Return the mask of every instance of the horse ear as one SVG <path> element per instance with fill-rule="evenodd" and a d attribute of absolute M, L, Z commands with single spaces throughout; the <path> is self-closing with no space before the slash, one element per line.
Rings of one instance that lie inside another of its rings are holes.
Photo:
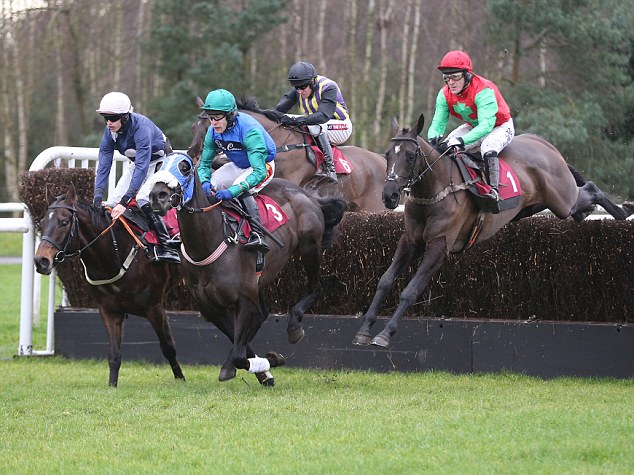
<path fill-rule="evenodd" d="M 420 133 L 423 129 L 425 121 L 424 115 L 422 112 L 421 115 L 419 117 L 416 128 L 416 135 L 420 135 Z"/>
<path fill-rule="evenodd" d="M 196 104 L 200 109 L 204 104 L 204 103 L 200 96 L 196 96 Z"/>
<path fill-rule="evenodd" d="M 66 201 L 70 202 L 74 202 L 76 199 L 76 189 L 73 182 L 72 184 L 72 181 L 68 188 L 68 190 L 66 196 Z"/>
<path fill-rule="evenodd" d="M 394 137 L 396 135 L 399 129 L 399 125 L 396 116 L 392 116 L 392 120 L 391 122 L 393 134 Z"/>

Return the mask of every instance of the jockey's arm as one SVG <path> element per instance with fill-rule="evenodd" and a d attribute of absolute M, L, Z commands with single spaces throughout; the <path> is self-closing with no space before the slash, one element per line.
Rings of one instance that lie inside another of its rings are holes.
<path fill-rule="evenodd" d="M 211 133 L 207 133 L 204 140 L 203 150 L 202 152 L 200 161 L 198 165 L 198 171 L 199 177 L 201 182 L 209 182 L 211 177 L 212 171 L 211 164 L 216 155 L 216 146 Z"/>
<path fill-rule="evenodd" d="M 475 98 L 478 124 L 462 137 L 465 144 L 473 143 L 489 134 L 494 128 L 496 120 L 496 115 L 498 111 L 498 105 L 493 89 L 487 88 L 478 93 Z"/>
<path fill-rule="evenodd" d="M 322 93 L 317 112 L 306 116 L 302 121 L 308 125 L 316 125 L 326 123 L 334 116 L 337 105 L 337 91 L 335 87 L 330 87 L 323 90 Z"/>
<path fill-rule="evenodd" d="M 428 132 L 428 139 L 430 140 L 433 138 L 442 136 L 445 132 L 449 118 L 449 107 L 443 92 L 441 89 L 436 98 L 435 111 Z"/>
<path fill-rule="evenodd" d="M 98 164 L 95 179 L 93 198 L 99 201 L 104 197 L 108 179 L 113 161 L 114 151 L 114 142 L 108 129 L 106 128 L 101 141 L 99 149 Z"/>
<path fill-rule="evenodd" d="M 292 109 L 296 105 L 297 101 L 297 93 L 295 89 L 291 89 L 284 94 L 280 99 L 280 100 L 274 109 L 282 113 L 286 113 Z"/>
<path fill-rule="evenodd" d="M 265 140 L 261 130 L 254 128 L 247 133 L 242 143 L 247 151 L 248 159 L 252 169 L 252 173 L 248 175 L 244 181 L 230 186 L 228 190 L 234 198 L 243 192 L 260 184 L 266 177 L 266 161 L 268 152 Z"/>

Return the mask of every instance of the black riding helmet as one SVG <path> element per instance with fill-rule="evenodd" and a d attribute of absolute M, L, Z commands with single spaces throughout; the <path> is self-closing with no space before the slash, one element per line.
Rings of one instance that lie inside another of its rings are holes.
<path fill-rule="evenodd" d="M 288 75 L 288 80 L 293 87 L 302 86 L 311 82 L 317 75 L 314 67 L 311 63 L 305 62 L 298 62 L 291 66 Z"/>

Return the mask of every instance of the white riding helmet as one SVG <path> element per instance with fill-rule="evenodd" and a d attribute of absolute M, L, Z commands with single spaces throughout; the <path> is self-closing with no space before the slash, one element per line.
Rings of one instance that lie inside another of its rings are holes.
<path fill-rule="evenodd" d="M 101 100 L 99 108 L 97 112 L 101 114 L 125 114 L 133 111 L 130 99 L 126 94 L 119 92 L 110 92 L 104 96 Z"/>

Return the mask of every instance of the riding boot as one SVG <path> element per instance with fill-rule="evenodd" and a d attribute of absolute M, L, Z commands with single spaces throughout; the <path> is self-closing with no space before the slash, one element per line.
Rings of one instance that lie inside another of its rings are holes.
<path fill-rule="evenodd" d="M 499 200 L 498 185 L 499 187 L 499 162 L 497 152 L 493 151 L 485 153 L 484 158 L 486 162 L 488 173 L 488 180 L 491 190 L 487 194 L 483 196 L 496 203 L 491 207 L 493 208 L 492 212 L 495 214 L 499 213 L 499 206 L 497 203 Z"/>
<path fill-rule="evenodd" d="M 149 203 L 142 206 L 141 209 L 146 217 L 150 226 L 156 233 L 159 243 L 155 248 L 154 255 L 149 255 L 150 261 L 155 262 L 163 261 L 173 263 L 180 264 L 180 257 L 177 251 L 169 247 L 167 243 L 170 239 L 170 237 L 163 219 L 158 215 L 152 211 L 151 205 Z"/>
<path fill-rule="evenodd" d="M 324 164 L 326 171 L 325 175 L 337 182 L 337 176 L 334 164 L 332 148 L 329 140 L 327 134 L 323 130 L 320 134 L 314 137 L 317 144 L 324 154 Z"/>
<path fill-rule="evenodd" d="M 269 247 L 263 235 L 255 230 L 254 226 L 252 224 L 250 235 L 248 240 L 245 244 L 245 248 L 249 250 L 258 250 L 263 253 L 269 252 Z M 252 223 L 255 222 L 261 225 L 261 223 L 258 208 L 255 198 L 249 193 L 243 193 L 239 198 L 242 203 L 245 210 L 250 216 Z"/>

